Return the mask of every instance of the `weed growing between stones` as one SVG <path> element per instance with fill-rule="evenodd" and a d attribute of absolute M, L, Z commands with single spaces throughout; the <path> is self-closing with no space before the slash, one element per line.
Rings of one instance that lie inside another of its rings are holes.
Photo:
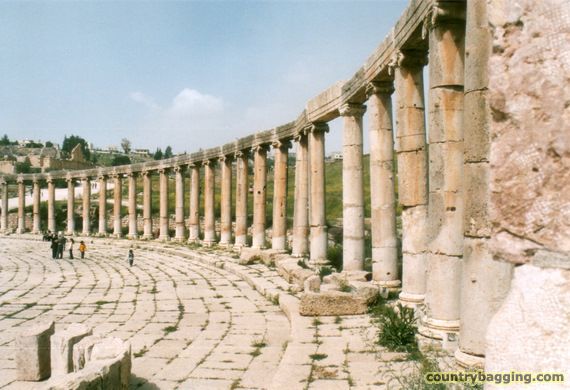
<path fill-rule="evenodd" d="M 301 259 L 297 261 L 297 265 L 302 268 L 305 269 L 309 269 L 309 266 L 305 263 L 304 259 Z"/>
<path fill-rule="evenodd" d="M 347 281 L 343 280 L 342 279 L 339 283 L 339 291 L 349 293 L 353 291 L 353 289 Z"/>
<path fill-rule="evenodd" d="M 324 266 L 319 268 L 319 277 L 321 281 L 322 282 L 325 276 L 330 275 L 332 274 L 334 270 L 330 267 L 328 266 Z"/>
<path fill-rule="evenodd" d="M 165 333 L 165 335 L 176 331 L 177 330 L 178 330 L 177 326 L 167 326 L 169 327 L 165 327 L 163 330 Z"/>
<path fill-rule="evenodd" d="M 136 358 L 142 357 L 148 350 L 146 346 L 144 346 L 140 351 L 133 353 L 133 356 Z"/>
<path fill-rule="evenodd" d="M 416 320 L 413 309 L 406 307 L 399 302 L 395 308 L 384 303 L 383 300 L 378 300 L 375 305 L 370 307 L 369 311 L 373 320 L 379 327 L 379 333 L 377 343 L 391 351 L 398 352 L 406 352 L 412 354 L 417 353 L 418 349 L 415 335 L 417 331 Z"/>
<path fill-rule="evenodd" d="M 251 345 L 251 346 L 255 348 L 252 352 L 249 353 L 251 356 L 256 357 L 260 355 L 261 353 L 261 349 L 265 347 L 267 345 L 263 340 L 259 341 L 260 340 L 254 340 Z"/>
<path fill-rule="evenodd" d="M 329 356 L 326 354 L 317 353 L 309 355 L 310 359 L 314 361 L 319 361 L 327 358 Z"/>

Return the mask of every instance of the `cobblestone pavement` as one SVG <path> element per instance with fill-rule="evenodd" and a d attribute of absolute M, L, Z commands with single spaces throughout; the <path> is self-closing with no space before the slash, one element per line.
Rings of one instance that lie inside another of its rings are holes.
<path fill-rule="evenodd" d="M 87 240 L 88 251 L 85 260 L 52 260 L 48 243 L 40 242 L 34 235 L 25 238 L 0 238 L 0 389 L 30 389 L 33 384 L 15 381 L 14 338 L 20 330 L 33 322 L 52 319 L 56 322 L 56 331 L 74 322 L 88 324 L 97 333 L 131 341 L 133 356 L 131 389 L 230 389 L 234 388 L 341 389 L 385 388 L 391 374 L 399 369 L 401 356 L 376 350 L 371 341 L 376 335 L 367 316 L 306 318 L 298 315 L 298 300 L 289 290 L 290 286 L 272 269 L 260 264 L 242 266 L 226 252 L 202 248 L 197 252 L 180 245 L 135 242 L 135 265 L 130 269 L 126 260 L 127 248 L 133 243 L 126 240 Z"/>

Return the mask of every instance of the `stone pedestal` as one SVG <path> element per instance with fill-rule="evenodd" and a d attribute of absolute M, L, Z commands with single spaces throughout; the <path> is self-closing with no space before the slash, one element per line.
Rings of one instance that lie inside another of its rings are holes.
<path fill-rule="evenodd" d="M 394 90 L 392 81 L 370 83 L 367 89 L 368 97 L 370 132 L 370 183 L 371 217 L 372 261 L 373 280 L 383 287 L 396 287 L 400 285 L 398 259 L 396 221 L 394 170 L 394 146 L 392 126 L 392 108 L 391 95 Z"/>
<path fill-rule="evenodd" d="M 24 181 L 19 179 L 18 182 L 18 219 L 17 234 L 21 234 L 25 233 L 25 185 Z"/>
<path fill-rule="evenodd" d="M 143 171 L 142 176 L 143 174 L 143 239 L 149 240 L 153 238 L 152 207 L 152 175 L 151 171 Z"/>
<path fill-rule="evenodd" d="M 308 255 L 309 251 L 309 215 L 308 211 L 309 201 L 309 181 L 308 158 L 308 149 L 307 136 L 303 131 L 296 136 L 295 140 L 297 143 L 295 179 L 294 214 L 293 239 L 292 255 L 295 257 L 304 257 Z"/>
<path fill-rule="evenodd" d="M 82 203 L 83 207 L 82 214 L 82 234 L 85 236 L 89 236 L 91 233 L 90 227 L 91 223 L 90 219 L 91 195 L 91 182 L 89 178 L 82 178 Z"/>
<path fill-rule="evenodd" d="M 128 176 L 128 221 L 129 225 L 128 237 L 135 240 L 138 236 L 137 227 L 137 213 L 136 190 L 136 173 L 130 173 Z"/>
<path fill-rule="evenodd" d="M 224 156 L 220 158 L 221 168 L 221 220 L 220 245 L 231 245 L 232 237 L 232 217 L 231 213 L 232 201 L 232 160 L 231 156 Z"/>
<path fill-rule="evenodd" d="M 17 372 L 17 380 L 24 381 L 40 381 L 50 377 L 51 373 L 51 367 L 50 348 L 51 344 L 50 339 L 54 332 L 54 325 L 53 321 L 48 321 L 29 328 L 21 332 L 16 338 L 15 357 Z"/>
<path fill-rule="evenodd" d="M 33 183 L 33 191 L 32 195 L 33 205 L 33 222 L 32 233 L 39 234 L 41 230 L 40 207 L 40 184 L 36 179 Z"/>
<path fill-rule="evenodd" d="M 184 168 L 179 166 L 175 168 L 175 227 L 175 240 L 180 242 L 185 240 L 186 231 L 184 219 Z"/>
<path fill-rule="evenodd" d="M 215 219 L 215 162 L 208 160 L 203 163 L 205 170 L 204 177 L 205 175 L 204 204 L 204 238 L 203 243 L 206 245 L 212 245 L 216 242 Z"/>
<path fill-rule="evenodd" d="M 274 183 L 273 206 L 272 241 L 272 249 L 278 251 L 286 251 L 287 239 L 286 235 L 287 227 L 287 187 L 288 165 L 288 151 L 291 145 L 289 141 L 274 143 L 275 152 L 274 165 Z"/>
<path fill-rule="evenodd" d="M 263 145 L 258 145 L 252 149 L 254 156 L 254 172 L 253 195 L 253 223 L 252 244 L 252 248 L 257 249 L 263 249 L 266 247 L 265 238 L 266 214 L 266 204 L 267 200 L 266 193 L 267 161 L 267 146 Z"/>
<path fill-rule="evenodd" d="M 107 236 L 107 179 L 104 175 L 99 178 L 99 221 L 98 234 L 101 236 Z"/>
<path fill-rule="evenodd" d="M 113 209 L 114 223 L 113 236 L 119 238 L 122 236 L 121 216 L 122 200 L 122 179 L 121 175 L 115 175 L 114 178 L 114 191 L 113 189 L 114 199 Z"/>
<path fill-rule="evenodd" d="M 1 182 L 2 202 L 1 206 L 0 227 L 0 231 L 4 233 L 8 233 L 8 187 L 7 183 L 3 182 L 2 184 Z"/>
<path fill-rule="evenodd" d="M 169 233 L 169 213 L 168 190 L 168 169 L 159 169 L 159 192 L 160 190 L 159 199 L 160 204 L 159 207 L 159 225 L 160 231 L 159 236 L 159 240 L 167 241 L 170 238 Z"/>
<path fill-rule="evenodd" d="M 362 157 L 363 151 L 362 118 L 367 108 L 360 104 L 344 104 L 339 111 L 343 119 L 343 171 L 342 176 L 343 186 L 343 271 L 358 271 L 363 270 L 364 264 L 364 194 Z"/>
<path fill-rule="evenodd" d="M 51 359 L 52 375 L 64 375 L 73 371 L 73 347 L 85 337 L 91 335 L 92 331 L 85 325 L 77 323 L 71 323 L 65 330 L 55 333 L 51 338 Z"/>
<path fill-rule="evenodd" d="M 325 138 L 324 134 L 329 131 L 327 123 L 315 123 L 307 128 L 310 161 L 310 260 L 312 264 L 317 265 L 327 264 L 327 252 L 328 242 L 326 220 L 325 195 L 325 166 L 324 162 L 325 152 Z"/>
<path fill-rule="evenodd" d="M 247 220 L 248 206 L 247 202 L 248 198 L 248 151 L 241 151 L 236 154 L 237 167 L 236 182 L 236 215 L 235 238 L 235 246 L 238 247 L 247 246 Z"/>
<path fill-rule="evenodd" d="M 75 181 L 72 179 L 67 179 L 67 235 L 74 235 L 75 233 Z"/>
<path fill-rule="evenodd" d="M 191 175 L 189 211 L 189 242 L 195 242 L 199 241 L 200 229 L 199 202 L 200 204 L 200 166 L 197 164 L 190 165 Z"/>
<path fill-rule="evenodd" d="M 51 178 L 48 178 L 47 182 L 48 190 L 48 200 L 47 204 L 48 218 L 48 230 L 53 233 L 56 233 L 55 209 L 55 184 Z"/>

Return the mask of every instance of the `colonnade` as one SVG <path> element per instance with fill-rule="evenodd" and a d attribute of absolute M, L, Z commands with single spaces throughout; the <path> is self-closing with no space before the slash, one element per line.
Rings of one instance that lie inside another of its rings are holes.
<path fill-rule="evenodd" d="M 488 109 L 486 103 L 486 63 L 490 50 L 490 37 L 486 27 L 485 1 L 412 2 L 413 10 L 402 17 L 413 19 L 414 27 L 398 42 L 395 31 L 392 38 L 398 45 L 388 57 L 383 54 L 389 45 L 380 46 L 376 68 L 369 64 L 336 94 L 328 92 L 313 101 L 328 100 L 310 112 L 308 108 L 281 133 L 276 130 L 249 137 L 228 148 L 224 146 L 185 160 L 167 160 L 158 166 L 127 167 L 119 173 L 111 170 L 97 176 L 68 172 L 68 234 L 74 234 L 74 180 L 83 181 L 83 234 L 107 235 L 107 182 L 114 181 L 113 236 L 121 237 L 122 180 L 128 177 L 128 238 L 152 239 L 152 175 L 159 175 L 159 240 L 169 240 L 169 175 L 175 176 L 175 240 L 242 247 L 248 245 L 249 158 L 253 159 L 253 203 L 252 248 L 287 251 L 287 179 L 289 149 L 296 145 L 293 219 L 291 251 L 293 256 L 308 258 L 311 266 L 327 265 L 327 234 L 325 172 L 325 140 L 329 127 L 327 122 L 339 116 L 343 118 L 343 197 L 343 270 L 349 273 L 364 270 L 365 232 L 363 158 L 363 115 L 368 115 L 370 159 L 372 278 L 375 283 L 392 289 L 401 288 L 400 299 L 403 304 L 417 307 L 421 313 L 420 333 L 428 338 L 444 341 L 461 332 L 458 359 L 466 364 L 479 364 L 484 354 L 484 336 L 488 319 L 475 321 L 477 326 L 468 325 L 479 312 L 492 315 L 508 288 L 486 275 L 489 267 L 508 275 L 510 268 L 492 261 L 485 245 L 489 235 L 486 201 L 488 194 Z M 272 240 L 266 238 L 267 160 L 271 147 L 274 154 Z M 99 180 L 99 224 L 97 233 L 89 230 L 89 182 Z M 25 231 L 25 175 L 17 177 L 19 202 L 17 232 Z M 218 164 L 221 175 L 220 230 L 217 234 L 215 217 L 215 177 Z M 48 229 L 55 231 L 53 179 L 48 176 Z M 143 177 L 142 232 L 137 229 L 136 184 Z M 40 180 L 33 180 L 34 232 L 39 232 L 39 200 Z M 7 179 L 2 184 L 2 210 L 7 210 Z M 1 231 L 9 231 L 7 213 L 2 212 Z M 401 209 L 401 233 L 397 227 L 397 204 Z M 424 83 L 424 69 L 428 65 L 429 85 Z M 187 195 L 190 210 L 184 211 L 184 200 Z M 235 192 L 231 167 L 235 162 Z M 200 203 L 204 204 L 204 216 L 200 215 Z M 473 287 L 480 279 L 484 287 Z M 424 95 L 428 92 L 427 114 Z M 392 116 L 394 101 L 395 125 Z"/>

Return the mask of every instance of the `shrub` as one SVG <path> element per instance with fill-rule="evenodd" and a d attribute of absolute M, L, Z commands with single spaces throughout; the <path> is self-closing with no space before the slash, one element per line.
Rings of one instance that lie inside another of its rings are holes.
<path fill-rule="evenodd" d="M 378 305 L 370 311 L 380 327 L 380 332 L 378 338 L 378 344 L 383 346 L 392 351 L 403 352 L 407 352 L 411 353 L 417 351 L 417 344 L 415 338 L 415 334 L 417 330 L 416 321 L 414 314 L 414 310 L 404 306 L 400 303 L 395 307 L 384 305 Z"/>
<path fill-rule="evenodd" d="M 319 277 L 322 282 L 323 280 L 323 278 L 328 275 L 332 274 L 333 272 L 332 268 L 328 266 L 324 266 L 319 269 Z"/>
<path fill-rule="evenodd" d="M 330 263 L 330 265 L 334 268 L 339 272 L 342 271 L 343 255 L 343 249 L 342 245 L 332 245 L 327 248 L 327 258 Z"/>

